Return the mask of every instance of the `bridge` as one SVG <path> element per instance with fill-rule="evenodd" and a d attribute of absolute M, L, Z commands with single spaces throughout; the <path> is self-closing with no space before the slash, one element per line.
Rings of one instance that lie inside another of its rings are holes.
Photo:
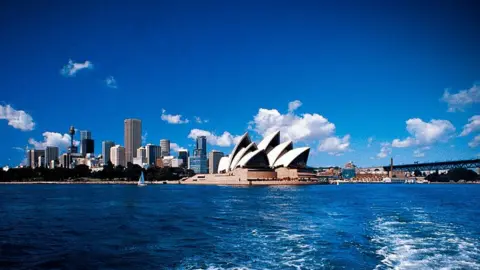
<path fill-rule="evenodd" d="M 475 168 L 480 168 L 480 159 L 472 159 L 470 160 L 463 160 L 449 161 L 437 162 L 419 163 L 409 164 L 393 165 L 393 171 L 404 171 L 413 172 L 417 170 L 422 171 L 448 170 L 456 168 L 464 168 L 468 169 Z M 384 170 L 390 171 L 390 166 L 383 166 Z"/>

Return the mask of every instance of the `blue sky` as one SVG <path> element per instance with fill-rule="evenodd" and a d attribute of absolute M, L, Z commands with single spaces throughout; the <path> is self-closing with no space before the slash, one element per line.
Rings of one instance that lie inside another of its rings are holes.
<path fill-rule="evenodd" d="M 248 131 L 255 140 L 276 129 L 281 129 L 283 139 L 293 139 L 296 146 L 308 145 L 312 148 L 309 166 L 341 165 L 350 160 L 362 166 L 387 164 L 391 155 L 397 163 L 469 158 L 475 158 L 480 152 L 480 35 L 479 5 L 473 1 L 449 2 L 410 1 L 376 2 L 341 1 L 337 3 L 317 1 L 200 1 L 41 1 L 35 2 L 3 1 L 0 5 L 0 90 L 0 164 L 18 165 L 25 155 L 19 148 L 53 145 L 65 146 L 69 126 L 91 130 L 96 152 L 100 152 L 101 140 L 112 140 L 123 145 L 123 118 L 138 118 L 142 120 L 147 143 L 158 144 L 160 139 L 165 138 L 191 151 L 195 135 L 207 135 L 210 148 L 229 152 L 238 135 Z"/>

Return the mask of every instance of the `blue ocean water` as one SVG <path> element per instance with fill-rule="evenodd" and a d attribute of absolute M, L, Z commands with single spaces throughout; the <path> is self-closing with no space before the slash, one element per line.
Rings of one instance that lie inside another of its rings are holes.
<path fill-rule="evenodd" d="M 243 187 L 166 185 L 151 185 L 143 188 L 123 185 L 0 185 L 0 269 L 440 269 L 480 269 L 480 185 L 358 185 L 337 186 Z"/>

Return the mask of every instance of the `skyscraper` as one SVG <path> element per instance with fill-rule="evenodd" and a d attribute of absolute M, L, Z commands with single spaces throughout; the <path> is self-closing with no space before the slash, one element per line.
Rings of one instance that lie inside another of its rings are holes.
<path fill-rule="evenodd" d="M 90 154 L 94 153 L 94 140 L 92 139 L 82 139 L 81 144 L 81 152 L 82 156 L 85 156 L 86 154 Z"/>
<path fill-rule="evenodd" d="M 148 163 L 150 165 L 155 165 L 157 158 L 160 158 L 161 156 L 161 147 L 156 145 L 151 144 L 147 144 L 145 147 L 146 157 L 146 163 Z"/>
<path fill-rule="evenodd" d="M 209 159 L 208 157 L 209 163 L 209 172 L 210 174 L 214 174 L 218 173 L 218 167 L 220 160 L 224 155 L 224 153 L 219 151 L 214 150 L 209 153 Z"/>
<path fill-rule="evenodd" d="M 45 155 L 45 150 L 39 150 L 33 149 L 28 151 L 28 163 L 31 168 L 35 168 L 39 166 L 38 162 L 38 158 Z"/>
<path fill-rule="evenodd" d="M 109 161 L 111 161 L 110 156 L 110 149 L 116 144 L 112 141 L 103 141 L 102 144 L 102 150 L 103 162 L 105 165 L 108 164 Z"/>
<path fill-rule="evenodd" d="M 188 160 L 189 154 L 188 150 L 183 150 L 183 149 L 178 151 L 178 158 L 183 160 L 183 164 L 182 165 L 183 167 L 187 167 Z"/>
<path fill-rule="evenodd" d="M 47 146 L 45 150 L 45 163 L 47 167 L 54 168 L 51 166 L 51 161 L 57 161 L 59 156 L 59 148 L 57 147 Z"/>
<path fill-rule="evenodd" d="M 197 156 L 205 156 L 207 155 L 206 138 L 205 136 L 198 136 L 196 140 L 196 147 L 194 155 Z"/>
<path fill-rule="evenodd" d="M 125 155 L 125 163 L 132 162 L 134 157 L 136 157 L 136 151 L 141 145 L 142 124 L 141 120 L 137 119 L 124 119 L 124 133 Z"/>
<path fill-rule="evenodd" d="M 91 139 L 91 132 L 87 130 L 82 130 L 84 131 L 80 131 L 80 138 L 81 140 L 86 139 Z"/>
<path fill-rule="evenodd" d="M 170 156 L 170 140 L 165 139 L 161 139 L 163 140 L 160 140 L 161 154 L 162 158 L 164 156 Z"/>
<path fill-rule="evenodd" d="M 126 156 L 125 152 L 126 152 L 125 148 L 119 145 L 117 145 L 112 147 L 111 146 L 110 152 L 111 162 L 112 162 L 114 166 L 116 166 L 120 165 L 125 167 L 126 166 L 126 162 L 125 158 Z"/>

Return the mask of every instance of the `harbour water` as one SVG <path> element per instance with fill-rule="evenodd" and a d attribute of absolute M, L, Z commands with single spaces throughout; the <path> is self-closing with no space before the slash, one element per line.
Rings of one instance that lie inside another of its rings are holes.
<path fill-rule="evenodd" d="M 141 188 L 131 185 L 0 185 L 0 269 L 394 269 L 480 269 L 480 185 L 355 185 L 244 187 L 165 185 L 154 185 Z"/>

